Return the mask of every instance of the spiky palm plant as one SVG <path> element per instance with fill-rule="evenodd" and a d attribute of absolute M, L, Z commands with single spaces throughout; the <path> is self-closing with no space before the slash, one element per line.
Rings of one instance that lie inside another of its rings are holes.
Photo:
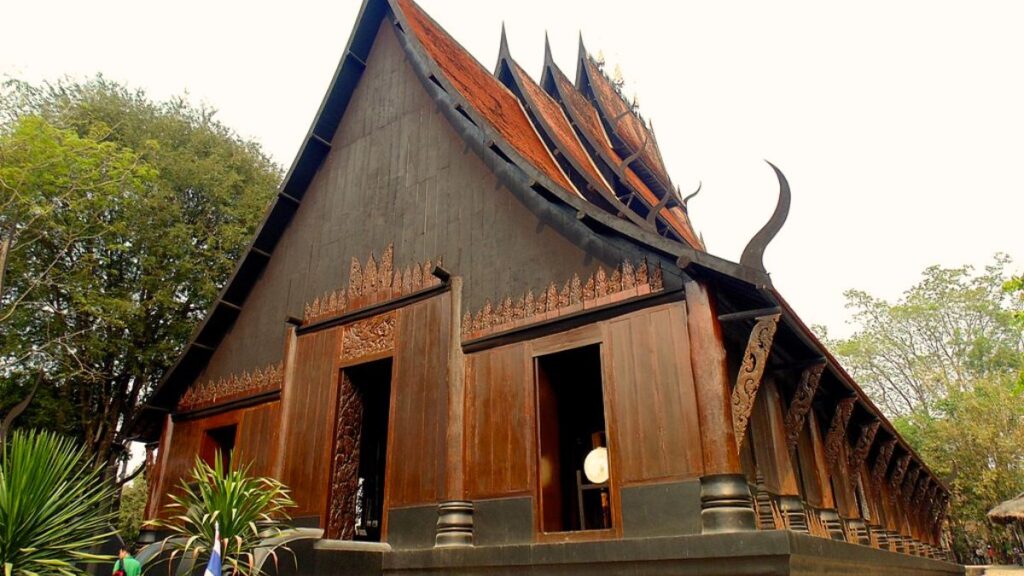
<path fill-rule="evenodd" d="M 182 481 L 179 494 L 171 494 L 172 503 L 166 506 L 168 520 L 154 520 L 150 525 L 167 530 L 171 533 L 163 542 L 163 550 L 171 550 L 163 561 L 173 563 L 176 558 L 201 567 L 209 559 L 215 532 L 215 524 L 219 525 L 223 575 L 252 576 L 263 572 L 257 557 L 265 553 L 277 563 L 277 549 L 288 550 L 286 546 L 269 544 L 265 540 L 279 536 L 287 529 L 290 518 L 286 510 L 295 506 L 285 485 L 272 478 L 249 476 L 249 466 L 225 469 L 218 452 L 213 468 L 197 457 L 188 479 Z"/>
<path fill-rule="evenodd" d="M 88 552 L 114 533 L 110 525 L 115 515 L 111 510 L 113 488 L 100 477 L 100 469 L 85 463 L 82 449 L 69 439 L 45 431 L 16 431 L 3 446 L 0 455 L 0 558 L 5 576 L 37 576 L 85 574 L 82 564 L 110 560 L 110 557 L 92 554 Z"/>

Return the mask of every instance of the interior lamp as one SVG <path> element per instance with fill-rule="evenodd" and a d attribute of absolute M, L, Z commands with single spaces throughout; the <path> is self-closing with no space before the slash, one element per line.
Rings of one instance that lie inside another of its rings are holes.
<path fill-rule="evenodd" d="M 594 484 L 601 484 L 607 481 L 609 477 L 608 456 L 606 447 L 597 447 L 590 451 L 587 455 L 584 461 L 584 474 L 589 481 Z"/>

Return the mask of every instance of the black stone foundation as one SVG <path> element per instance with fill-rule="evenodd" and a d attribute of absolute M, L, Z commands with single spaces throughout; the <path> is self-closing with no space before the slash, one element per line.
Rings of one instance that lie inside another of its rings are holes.
<path fill-rule="evenodd" d="M 765 576 L 841 574 L 883 576 L 923 576 L 964 575 L 964 567 L 942 561 L 894 553 L 787 531 L 761 531 L 731 534 L 697 535 L 554 544 L 531 544 L 383 551 L 334 549 L 319 545 L 312 548 L 313 558 L 300 558 L 300 572 L 329 576 L 413 576 L 430 575 L 477 576 L 482 575 L 577 576 L 648 575 Z"/>

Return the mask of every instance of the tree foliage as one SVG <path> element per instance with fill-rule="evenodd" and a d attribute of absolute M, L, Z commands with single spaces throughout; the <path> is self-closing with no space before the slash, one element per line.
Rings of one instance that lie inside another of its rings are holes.
<path fill-rule="evenodd" d="M 85 574 L 82 563 L 109 560 L 89 552 L 113 533 L 110 524 L 113 516 L 108 507 L 113 491 L 109 484 L 102 481 L 99 468 L 85 460 L 84 451 L 71 440 L 49 432 L 15 431 L 0 453 L 0 562 L 6 576 L 64 575 Z"/>
<path fill-rule="evenodd" d="M 892 416 L 905 415 L 915 411 L 931 412 L 937 403 L 954 392 L 970 391 L 976 381 L 1021 373 L 1024 336 L 1013 318 L 1023 304 L 1007 297 L 1003 287 L 1008 278 L 1005 269 L 1010 260 L 1000 254 L 981 274 L 974 275 L 972 267 L 945 268 L 934 266 L 925 269 L 920 282 L 905 292 L 898 302 L 891 303 L 859 290 L 846 291 L 847 307 L 853 309 L 853 321 L 860 329 L 849 338 L 832 343 L 832 348 L 843 360 L 844 365 L 867 391 L 883 411 Z"/>
<path fill-rule="evenodd" d="M 126 454 L 127 433 L 138 413 L 137 408 L 173 360 L 231 272 L 275 190 L 281 173 L 255 143 L 242 139 L 215 119 L 213 111 L 178 99 L 154 103 L 144 93 L 98 78 L 85 82 L 62 82 L 38 86 L 9 81 L 0 95 L 0 237 L 10 240 L 7 270 L 0 298 L 0 412 L 16 402 L 38 378 L 42 385 L 20 424 L 49 427 L 80 438 L 96 462 L 112 465 Z"/>
<path fill-rule="evenodd" d="M 118 532 L 124 542 L 130 544 L 137 540 L 143 524 L 148 495 L 148 484 L 145 475 L 140 475 L 131 482 L 123 486 L 121 493 L 120 504 L 118 511 Z"/>
<path fill-rule="evenodd" d="M 1024 326 L 1018 321 L 1024 302 L 1011 294 L 1014 285 L 1006 272 L 1010 260 L 1001 254 L 979 275 L 970 267 L 925 269 L 921 281 L 905 292 L 900 300 L 893 304 L 860 291 L 847 291 L 847 300 L 859 328 L 850 338 L 830 343 L 844 365 L 890 417 L 898 430 L 935 472 L 951 486 L 952 495 L 949 520 L 959 552 L 964 555 L 981 539 L 998 542 L 998 535 L 992 534 L 984 515 L 992 506 L 1024 490 Z"/>

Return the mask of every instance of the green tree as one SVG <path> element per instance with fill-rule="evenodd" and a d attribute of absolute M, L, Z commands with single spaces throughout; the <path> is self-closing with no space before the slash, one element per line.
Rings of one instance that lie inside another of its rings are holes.
<path fill-rule="evenodd" d="M 990 530 L 984 515 L 993 505 L 1024 490 L 1024 386 L 1020 385 L 1024 363 L 1024 332 L 1014 317 L 1020 315 L 1024 303 L 1007 292 L 1009 258 L 1000 255 L 978 275 L 971 267 L 945 268 L 934 266 L 925 270 L 920 282 L 906 291 L 897 303 L 891 303 L 858 290 L 845 293 L 859 329 L 849 338 L 829 343 L 844 365 L 893 421 L 894 425 L 936 473 L 949 483 L 952 494 L 949 521 L 961 555 L 980 538 L 999 540 Z"/>
<path fill-rule="evenodd" d="M 905 415 L 915 411 L 931 412 L 935 404 L 955 391 L 969 391 L 979 379 L 1018 374 L 1023 366 L 1024 337 L 1014 318 L 1024 303 L 1008 297 L 1003 287 L 1009 277 L 1005 271 L 1009 258 L 999 254 L 981 274 L 974 274 L 973 267 L 943 268 L 935 265 L 924 270 L 920 282 L 906 291 L 895 304 L 858 290 L 846 291 L 847 307 L 853 310 L 853 323 L 860 327 L 850 338 L 829 343 L 848 369 L 884 412 L 891 416 Z"/>
<path fill-rule="evenodd" d="M 143 523 L 148 496 L 148 484 L 145 476 L 141 475 L 122 487 L 118 517 L 118 531 L 123 541 L 130 544 L 137 540 Z"/>
<path fill-rule="evenodd" d="M 0 95 L 0 236 L 11 241 L 0 302 L 0 412 L 24 397 L 36 380 L 40 389 L 19 424 L 50 427 L 81 439 L 88 455 L 112 474 L 119 460 L 127 457 L 128 434 L 140 404 L 171 363 L 229 275 L 275 191 L 281 173 L 255 143 L 242 139 L 215 119 L 213 111 L 178 98 L 162 103 L 100 77 L 86 82 L 61 82 L 38 86 L 8 81 Z"/>

